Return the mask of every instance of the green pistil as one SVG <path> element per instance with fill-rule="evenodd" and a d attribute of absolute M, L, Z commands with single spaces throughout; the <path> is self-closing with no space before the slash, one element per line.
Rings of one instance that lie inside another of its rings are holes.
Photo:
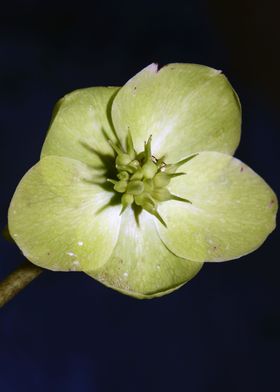
<path fill-rule="evenodd" d="M 118 181 L 114 186 L 114 190 L 115 190 L 120 193 L 122 193 L 126 192 L 128 186 L 128 182 L 126 181 L 120 180 L 122 181 Z"/>
<path fill-rule="evenodd" d="M 118 173 L 117 176 L 119 179 L 120 180 L 128 181 L 129 179 L 129 175 L 126 171 L 122 171 Z"/>
<path fill-rule="evenodd" d="M 106 180 L 114 185 L 114 190 L 119 193 L 122 193 L 121 202 L 122 205 L 121 214 L 130 206 L 134 203 L 153 215 L 165 226 L 165 222 L 159 214 L 157 209 L 158 203 L 170 200 L 174 200 L 191 203 L 190 201 L 179 197 L 170 193 L 167 187 L 172 179 L 186 173 L 176 173 L 176 169 L 197 155 L 191 156 L 174 164 L 165 164 L 162 158 L 158 159 L 153 156 L 151 146 L 152 136 L 149 137 L 148 141 L 144 143 L 144 151 L 137 154 L 134 148 L 133 141 L 129 131 L 126 142 L 126 151 L 122 148 L 110 141 L 109 142 L 116 154 L 115 164 L 117 171 L 117 176 L 118 180 L 112 179 Z"/>
<path fill-rule="evenodd" d="M 130 181 L 128 184 L 127 189 L 127 193 L 129 194 L 136 195 L 134 196 L 142 194 L 144 190 L 144 183 L 141 181 L 137 180 L 135 181 Z"/>

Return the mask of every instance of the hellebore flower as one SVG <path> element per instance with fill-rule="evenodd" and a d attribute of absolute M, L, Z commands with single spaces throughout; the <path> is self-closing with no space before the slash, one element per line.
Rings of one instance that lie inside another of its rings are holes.
<path fill-rule="evenodd" d="M 205 261 L 216 262 L 238 258 L 258 248 L 275 226 L 277 199 L 270 187 L 250 168 L 232 156 L 240 141 L 241 110 L 238 98 L 225 76 L 219 71 L 205 66 L 190 64 L 170 64 L 159 70 L 156 64 L 151 64 L 127 82 L 122 88 L 112 87 L 85 88 L 68 94 L 57 103 L 48 133 L 42 149 L 41 160 L 27 172 L 18 186 L 9 208 L 9 228 L 12 236 L 24 254 L 30 261 L 47 269 L 65 271 L 83 271 L 108 286 L 129 295 L 140 298 L 149 298 L 164 295 L 178 288 L 195 276 Z"/>

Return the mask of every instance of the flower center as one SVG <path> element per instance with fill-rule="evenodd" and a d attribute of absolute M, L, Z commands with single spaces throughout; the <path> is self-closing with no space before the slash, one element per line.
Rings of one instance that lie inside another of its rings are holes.
<path fill-rule="evenodd" d="M 114 190 L 122 195 L 121 199 L 122 207 L 121 214 L 128 207 L 134 203 L 158 218 L 162 224 L 166 226 L 165 222 L 159 214 L 157 209 L 158 203 L 170 200 L 174 200 L 191 203 L 190 201 L 170 193 L 168 186 L 171 180 L 175 177 L 186 174 L 181 172 L 177 173 L 177 169 L 183 164 L 195 156 L 195 154 L 175 164 L 167 164 L 163 161 L 163 157 L 158 159 L 153 156 L 151 152 L 151 146 L 152 136 L 149 137 L 148 141 L 144 143 L 144 150 L 138 154 L 135 150 L 130 132 L 127 137 L 126 150 L 109 141 L 116 154 L 115 164 L 117 171 L 117 179 L 106 179 L 114 185 Z"/>

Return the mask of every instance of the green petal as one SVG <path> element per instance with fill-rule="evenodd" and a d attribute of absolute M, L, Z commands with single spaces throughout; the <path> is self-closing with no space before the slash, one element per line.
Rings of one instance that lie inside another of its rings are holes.
<path fill-rule="evenodd" d="M 87 273 L 104 284 L 128 295 L 139 298 L 150 298 L 164 295 L 178 288 L 196 275 L 202 266 L 202 264 L 186 260 L 178 257 L 171 253 L 165 246 L 160 239 L 157 233 L 153 218 L 150 214 L 143 210 L 138 217 L 139 220 L 138 225 L 133 210 L 129 208 L 122 214 L 122 221 L 117 244 L 111 257 L 106 264 L 96 271 Z"/>
<path fill-rule="evenodd" d="M 277 199 L 274 193 L 261 177 L 239 160 L 227 155 L 216 152 L 202 152 L 179 169 L 188 174 L 172 179 L 168 189 L 174 194 L 190 200 L 192 204 L 170 201 L 162 203 L 159 207 L 159 212 L 167 225 L 167 229 L 162 225 L 157 225 L 160 236 L 168 248 L 179 256 L 198 261 L 223 261 L 237 258 L 254 250 L 260 246 L 275 227 L 275 219 L 277 208 Z"/>
<path fill-rule="evenodd" d="M 91 165 L 97 168 L 104 168 L 104 166 L 112 165 L 114 154 L 112 149 L 108 143 L 108 138 L 116 143 L 116 137 L 110 122 L 110 118 L 111 102 L 119 88 L 117 87 L 94 87 L 77 90 L 67 95 L 59 101 L 55 107 L 53 116 L 49 130 L 45 141 L 43 147 L 41 156 L 55 155 L 72 158 Z"/>
<path fill-rule="evenodd" d="M 82 163 L 73 159 L 53 156 L 44 158 L 26 173 L 18 186 L 11 202 L 9 210 L 9 228 L 11 235 L 26 257 L 32 262 L 45 268 L 56 270 L 85 270 L 97 268 L 106 262 L 112 252 L 117 240 L 120 222 L 119 212 L 120 206 L 107 206 L 114 194 L 93 183 L 92 170 Z"/>
<path fill-rule="evenodd" d="M 240 104 L 237 96 L 225 76 L 215 69 L 200 65 L 192 64 L 170 64 L 159 70 L 156 64 L 151 64 L 127 82 L 120 90 L 113 101 L 112 110 L 112 119 L 119 137 L 124 145 L 128 130 L 130 130 L 136 150 L 140 152 L 143 148 L 143 142 L 148 140 L 149 135 L 153 135 L 153 154 L 158 158 L 166 154 L 166 161 L 173 162 L 187 155 L 204 150 L 210 150 L 228 153 L 233 153 L 238 145 L 240 138 L 241 114 Z"/>

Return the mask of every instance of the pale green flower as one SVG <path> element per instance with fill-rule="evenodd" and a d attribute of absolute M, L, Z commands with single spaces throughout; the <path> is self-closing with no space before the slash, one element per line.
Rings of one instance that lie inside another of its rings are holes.
<path fill-rule="evenodd" d="M 238 97 L 225 77 L 221 72 L 205 66 L 190 64 L 171 64 L 159 69 L 152 63 L 121 87 L 100 87 L 77 90 L 58 101 L 42 151 L 41 160 L 23 177 L 13 197 L 9 211 L 9 228 L 12 236 L 26 257 L 33 263 L 55 271 L 83 271 L 106 285 L 129 295 L 141 298 L 149 298 L 166 294 L 178 288 L 196 275 L 205 261 L 216 262 L 238 258 L 258 248 L 275 226 L 277 199 L 270 187 L 250 168 L 232 156 L 240 140 L 241 112 Z"/>

